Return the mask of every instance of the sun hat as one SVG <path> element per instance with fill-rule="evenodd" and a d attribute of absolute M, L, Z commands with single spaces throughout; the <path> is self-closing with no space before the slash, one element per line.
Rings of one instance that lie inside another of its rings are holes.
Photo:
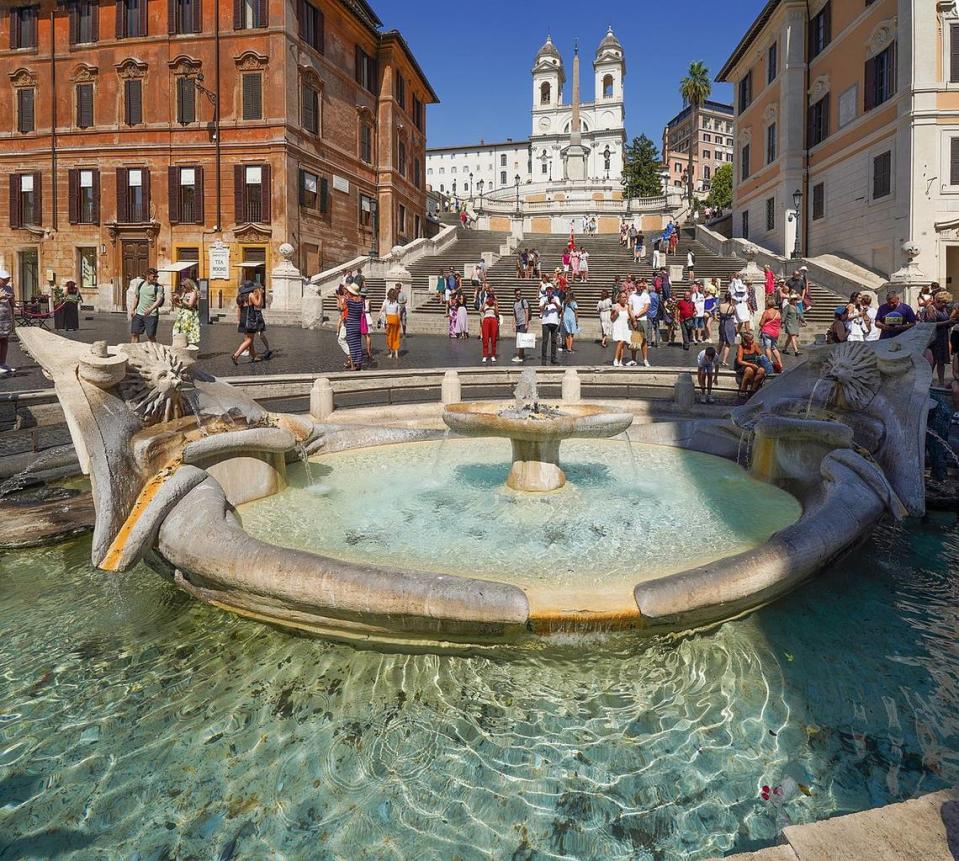
<path fill-rule="evenodd" d="M 12 277 L 10 273 L 5 269 L 0 269 L 0 280 L 7 280 Z"/>
<path fill-rule="evenodd" d="M 360 289 L 358 288 L 352 282 L 345 285 L 347 291 L 353 295 L 360 295 Z"/>
<path fill-rule="evenodd" d="M 797 271 L 808 271 L 808 267 L 804 266 L 800 266 Z"/>

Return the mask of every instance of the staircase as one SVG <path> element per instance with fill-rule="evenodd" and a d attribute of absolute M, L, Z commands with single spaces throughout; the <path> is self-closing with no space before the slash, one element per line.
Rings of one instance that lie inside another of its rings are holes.
<path fill-rule="evenodd" d="M 457 228 L 457 240 L 437 255 L 424 257 L 408 265 L 412 278 L 412 285 L 415 290 L 426 289 L 430 286 L 430 276 L 444 275 L 450 266 L 461 274 L 480 262 L 483 252 L 497 253 L 509 237 L 508 233 Z M 384 278 L 366 278 L 365 285 L 368 298 L 375 316 L 385 298 L 387 286 Z M 337 313 L 336 296 L 330 295 L 324 298 L 323 305 L 324 317 L 329 321 L 335 321 Z M 464 279 L 465 286 L 469 288 L 469 279 Z M 440 302 L 440 307 L 445 315 L 445 308 Z"/>
<path fill-rule="evenodd" d="M 598 319 L 596 307 L 602 289 L 612 289 L 615 277 L 630 274 L 652 280 L 652 239 L 648 239 L 646 260 L 634 265 L 631 251 L 619 244 L 619 235 L 576 236 L 576 245 L 589 251 L 589 281 L 570 284 L 578 302 L 580 319 Z M 691 249 L 696 256 L 696 277 L 706 280 L 716 276 L 724 287 L 732 275 L 744 268 L 744 261 L 735 257 L 717 257 L 684 232 L 681 236 L 676 252 L 666 258 L 666 265 L 685 265 L 687 251 Z M 501 301 L 510 306 L 516 288 L 520 288 L 525 298 L 535 306 L 539 296 L 539 281 L 519 279 L 516 274 L 516 254 L 501 259 L 489 270 L 487 280 Z M 543 270 L 550 273 L 560 264 L 568 240 L 566 235 L 536 234 L 524 236 L 517 249 L 538 249 Z M 438 295 L 416 309 L 418 314 L 445 315 L 446 309 Z M 673 281 L 673 291 L 683 291 L 687 281 Z M 438 257 L 428 261 L 438 275 Z M 421 286 L 421 280 L 414 277 L 414 286 Z"/>

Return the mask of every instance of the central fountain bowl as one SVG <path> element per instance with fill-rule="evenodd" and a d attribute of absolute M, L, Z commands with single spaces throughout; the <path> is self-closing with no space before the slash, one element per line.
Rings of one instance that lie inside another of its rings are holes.
<path fill-rule="evenodd" d="M 623 412 L 615 412 L 599 405 L 564 405 L 560 408 L 544 408 L 537 403 L 517 409 L 504 409 L 502 402 L 473 402 L 448 405 L 444 411 L 443 420 L 451 430 L 466 436 L 510 438 L 512 446 L 512 465 L 506 484 L 513 490 L 538 493 L 554 491 L 564 486 L 567 478 L 558 461 L 561 440 L 572 438 L 609 438 L 625 432 L 632 423 L 633 415 Z"/>

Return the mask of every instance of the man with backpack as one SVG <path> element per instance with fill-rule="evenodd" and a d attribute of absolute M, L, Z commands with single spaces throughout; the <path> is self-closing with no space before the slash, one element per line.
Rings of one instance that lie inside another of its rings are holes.
<path fill-rule="evenodd" d="M 158 281 L 158 271 L 154 268 L 148 268 L 146 278 L 134 279 L 127 294 L 128 306 L 131 322 L 131 343 L 138 343 L 141 335 L 146 334 L 148 342 L 156 342 L 159 317 L 159 310 L 164 303 L 165 297 L 164 287 Z"/>

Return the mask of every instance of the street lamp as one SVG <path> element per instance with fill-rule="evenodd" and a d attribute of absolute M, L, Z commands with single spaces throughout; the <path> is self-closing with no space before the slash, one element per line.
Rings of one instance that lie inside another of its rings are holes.
<path fill-rule="evenodd" d="M 803 195 L 801 189 L 797 189 L 792 195 L 794 207 L 794 218 L 796 225 L 796 233 L 794 249 L 791 256 L 795 259 L 800 257 L 801 251 L 801 244 L 800 227 L 801 223 L 800 216 L 800 209 L 802 202 Z"/>
<path fill-rule="evenodd" d="M 473 199 L 473 174 L 471 171 L 469 174 L 469 188 L 468 188 L 470 196 L 471 203 Z"/>
<path fill-rule="evenodd" d="M 516 213 L 519 214 L 520 210 L 519 187 L 520 179 L 520 175 L 517 173 L 514 178 L 515 187 L 516 193 Z"/>
<path fill-rule="evenodd" d="M 483 195 L 485 183 L 483 179 L 478 180 L 478 185 L 480 196 L 480 212 L 484 211 L 483 210 Z"/>
<path fill-rule="evenodd" d="M 610 159 L 611 153 L 610 149 L 607 144 L 603 152 L 606 177 L 607 182 L 609 181 L 610 163 Z"/>

